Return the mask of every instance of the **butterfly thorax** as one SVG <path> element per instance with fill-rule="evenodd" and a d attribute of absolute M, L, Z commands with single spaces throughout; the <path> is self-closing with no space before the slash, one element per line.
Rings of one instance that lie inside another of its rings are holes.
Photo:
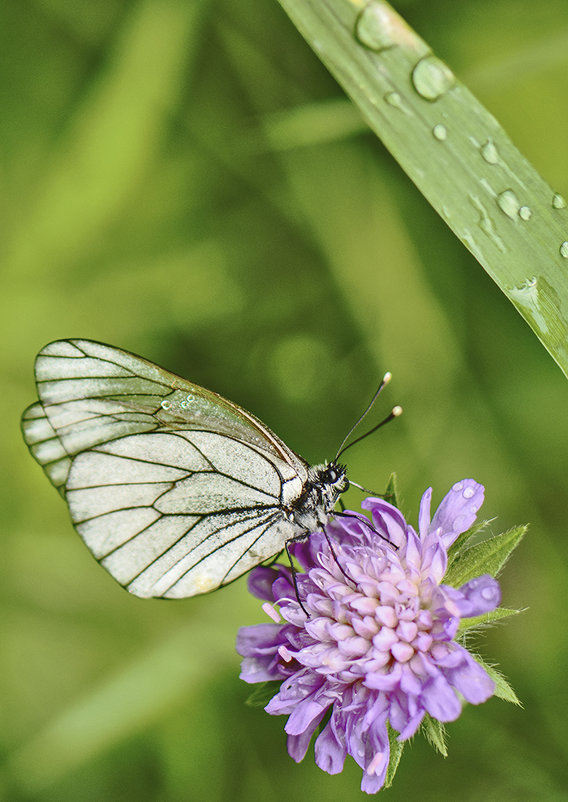
<path fill-rule="evenodd" d="M 309 467 L 307 480 L 302 493 L 292 505 L 291 517 L 294 522 L 307 532 L 312 531 L 326 525 L 332 515 L 336 503 L 340 495 L 348 489 L 349 482 L 346 476 L 346 467 L 333 462 Z"/>

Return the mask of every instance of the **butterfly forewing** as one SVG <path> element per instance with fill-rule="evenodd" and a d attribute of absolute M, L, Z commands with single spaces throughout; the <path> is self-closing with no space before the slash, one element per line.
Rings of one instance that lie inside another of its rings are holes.
<path fill-rule="evenodd" d="M 36 379 L 40 401 L 27 409 L 22 419 L 23 433 L 32 453 L 67 500 L 74 525 L 100 563 L 128 590 L 140 596 L 184 597 L 208 591 L 230 581 L 281 550 L 286 540 L 299 533 L 283 510 L 300 497 L 307 479 L 307 464 L 254 416 L 217 394 L 182 379 L 141 358 L 112 347 L 81 339 L 53 342 L 41 351 L 36 362 Z"/>

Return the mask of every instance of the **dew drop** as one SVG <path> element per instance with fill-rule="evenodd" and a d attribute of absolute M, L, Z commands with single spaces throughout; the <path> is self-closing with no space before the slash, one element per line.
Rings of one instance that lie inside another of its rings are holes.
<path fill-rule="evenodd" d="M 453 485 L 452 490 L 457 491 L 455 492 L 462 490 L 463 484 L 463 482 L 458 482 Z"/>
<path fill-rule="evenodd" d="M 384 95 L 384 100 L 390 105 L 400 110 L 404 110 L 404 106 L 401 95 L 397 91 L 392 91 Z"/>
<path fill-rule="evenodd" d="M 452 527 L 454 531 L 464 531 L 466 527 L 465 528 L 464 523 L 465 515 L 459 515 L 453 520 Z"/>
<path fill-rule="evenodd" d="M 497 202 L 500 208 L 506 215 L 512 219 L 515 219 L 519 213 L 521 205 L 515 193 L 510 188 L 497 195 Z"/>
<path fill-rule="evenodd" d="M 534 298 L 537 293 L 538 295 L 537 278 L 533 276 L 529 279 L 526 279 L 519 287 L 511 288 L 511 295 L 515 300 L 519 300 L 522 304 L 522 298 Z"/>
<path fill-rule="evenodd" d="M 563 209 L 567 207 L 567 203 L 564 197 L 558 193 L 554 193 L 552 200 L 552 204 L 553 208 L 558 209 Z"/>
<path fill-rule="evenodd" d="M 564 241 L 561 245 L 559 250 L 560 254 L 563 258 L 568 259 L 568 241 Z"/>
<path fill-rule="evenodd" d="M 433 135 L 437 140 L 442 141 L 446 140 L 447 136 L 447 130 L 445 125 L 441 124 L 436 124 L 432 130 Z"/>
<path fill-rule="evenodd" d="M 452 88 L 456 81 L 455 76 L 446 64 L 434 55 L 430 54 L 419 61 L 414 68 L 412 74 L 412 82 L 418 94 L 425 99 L 433 102 L 443 95 Z"/>
<path fill-rule="evenodd" d="M 532 216 L 532 210 L 527 206 L 521 206 L 518 213 L 520 218 L 524 220 L 525 221 L 529 221 Z"/>
<path fill-rule="evenodd" d="M 480 595 L 486 600 L 492 600 L 495 596 L 495 589 L 490 587 L 485 587 L 487 588 L 483 588 L 480 592 Z"/>
<path fill-rule="evenodd" d="M 499 153 L 497 148 L 493 141 L 490 139 L 481 146 L 480 151 L 483 158 L 487 163 L 492 164 L 497 164 L 499 161 Z"/>
<path fill-rule="evenodd" d="M 470 486 L 469 486 L 464 489 L 463 493 L 463 497 L 466 499 L 471 499 L 475 494 L 475 489 Z"/>
<path fill-rule="evenodd" d="M 390 15 L 386 13 L 384 7 L 379 3 L 370 1 L 358 16 L 355 25 L 355 38 L 364 46 L 376 52 L 378 52 L 393 47 L 395 43 L 391 36 L 391 28 L 392 20 Z"/>
<path fill-rule="evenodd" d="M 161 401 L 161 407 L 165 410 L 169 410 L 171 407 L 171 402 L 165 399 Z"/>
<path fill-rule="evenodd" d="M 187 395 L 186 395 L 185 399 L 180 402 L 180 407 L 183 409 L 188 409 L 193 401 L 194 401 L 194 396 L 190 394 L 189 394 Z"/>

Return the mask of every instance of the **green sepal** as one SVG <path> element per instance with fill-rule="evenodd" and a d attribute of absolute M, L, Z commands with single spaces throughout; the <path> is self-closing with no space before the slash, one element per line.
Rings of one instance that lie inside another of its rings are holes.
<path fill-rule="evenodd" d="M 390 476 L 387 486 L 384 493 L 384 500 L 387 502 L 400 509 L 399 502 L 399 496 L 397 482 L 397 475 L 393 472 Z"/>
<path fill-rule="evenodd" d="M 387 768 L 384 786 L 387 788 L 391 786 L 395 776 L 404 749 L 405 743 L 397 740 L 397 734 L 388 723 L 387 725 L 387 729 L 389 741 L 390 753 L 389 763 Z"/>
<path fill-rule="evenodd" d="M 527 529 L 526 525 L 516 527 L 468 548 L 458 554 L 446 572 L 443 582 L 457 588 L 472 579 L 483 574 L 489 574 L 496 577 L 499 573 L 512 553 L 523 537 Z"/>
<path fill-rule="evenodd" d="M 245 701 L 245 705 L 253 707 L 265 707 L 268 703 L 275 695 L 279 690 L 281 686 L 281 681 L 275 680 L 273 681 L 267 681 L 257 684 L 253 691 Z"/>
<path fill-rule="evenodd" d="M 447 736 L 445 727 L 443 723 L 433 718 L 427 714 L 423 720 L 421 725 L 420 732 L 425 736 L 428 741 L 442 756 L 447 757 L 448 753 L 446 744 Z"/>

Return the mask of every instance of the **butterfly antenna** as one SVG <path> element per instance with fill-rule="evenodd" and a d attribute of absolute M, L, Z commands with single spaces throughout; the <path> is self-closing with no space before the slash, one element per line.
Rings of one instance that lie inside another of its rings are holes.
<path fill-rule="evenodd" d="M 344 438 L 339 447 L 335 459 L 336 461 L 342 452 L 345 450 L 344 446 L 353 432 L 359 425 L 370 411 L 379 395 L 385 386 L 390 382 L 392 375 L 390 372 L 386 372 L 371 400 L 364 411 L 360 416 Z"/>
<path fill-rule="evenodd" d="M 402 414 L 403 410 L 401 406 L 397 405 L 391 411 L 389 415 L 368 431 L 354 440 L 350 443 L 342 448 L 337 454 L 336 459 L 349 448 L 372 434 L 377 430 L 392 420 L 398 417 Z"/>

